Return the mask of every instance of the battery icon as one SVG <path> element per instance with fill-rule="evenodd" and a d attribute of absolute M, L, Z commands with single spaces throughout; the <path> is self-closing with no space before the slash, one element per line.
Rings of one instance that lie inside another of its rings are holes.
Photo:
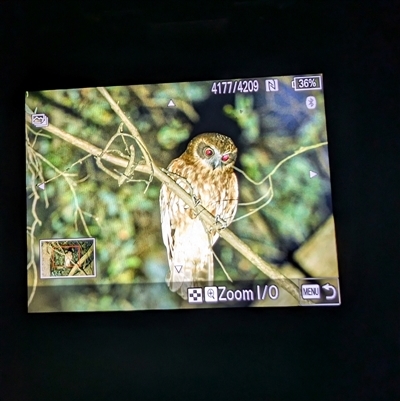
<path fill-rule="evenodd" d="M 320 76 L 307 76 L 303 77 L 294 77 L 291 83 L 292 87 L 295 91 L 314 90 L 321 90 L 322 88 L 322 77 Z"/>

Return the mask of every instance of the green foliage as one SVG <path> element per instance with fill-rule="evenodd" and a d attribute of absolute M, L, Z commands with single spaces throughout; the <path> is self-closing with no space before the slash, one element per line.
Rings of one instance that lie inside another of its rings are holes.
<path fill-rule="evenodd" d="M 180 143 L 188 139 L 190 134 L 188 127 L 183 125 L 175 118 L 171 123 L 172 124 L 161 127 L 157 134 L 157 139 L 161 146 L 166 149 L 169 150 L 175 149 Z"/>
<path fill-rule="evenodd" d="M 254 109 L 253 103 L 253 98 L 239 93 L 235 97 L 235 108 L 229 104 L 225 105 L 224 110 L 226 114 L 230 117 L 235 120 L 242 129 L 242 134 L 252 141 L 258 140 L 259 134 L 259 116 Z"/>
<path fill-rule="evenodd" d="M 326 148 L 323 144 L 327 139 L 322 94 L 318 92 L 313 93 L 321 107 L 308 111 L 304 105 L 304 98 L 297 94 L 292 95 L 290 90 L 278 93 L 272 92 L 258 95 L 260 100 L 264 95 L 265 103 L 256 110 L 252 97 L 236 95 L 235 108 L 227 104 L 224 109 L 225 113 L 239 124 L 242 130 L 242 136 L 249 145 L 244 151 L 239 148 L 239 160 L 244 171 L 252 180 L 259 182 L 272 173 L 270 183 L 267 179 L 258 185 L 242 178 L 240 184 L 241 202 L 253 202 L 258 199 L 258 203 L 239 207 L 237 217 L 248 216 L 234 225 L 234 231 L 250 245 L 252 249 L 266 260 L 274 262 L 281 259 L 285 263 L 284 256 L 288 251 L 301 246 L 331 213 L 325 197 L 330 196 L 329 168 L 320 161 L 327 157 Z M 221 258 L 225 264 L 239 266 L 239 277 L 245 275 L 254 278 L 259 277 L 260 272 L 236 255 L 234 260 L 222 251 Z M 319 171 L 318 179 L 310 179 L 309 170 Z M 311 146 L 321 143 L 320 147 L 301 152 L 301 148 Z M 280 88 L 290 85 L 290 80 L 281 79 Z M 276 166 L 283 161 L 285 162 L 275 171 Z M 263 205 L 260 210 L 254 214 L 254 210 Z"/>

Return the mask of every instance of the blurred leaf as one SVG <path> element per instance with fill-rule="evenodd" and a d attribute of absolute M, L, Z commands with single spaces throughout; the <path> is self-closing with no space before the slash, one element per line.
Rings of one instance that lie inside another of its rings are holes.
<path fill-rule="evenodd" d="M 132 257 L 128 257 L 125 261 L 125 264 L 127 268 L 137 268 L 141 266 L 142 262 L 141 258 L 140 258 L 137 256 L 130 256 Z"/>
<path fill-rule="evenodd" d="M 170 150 L 176 148 L 178 144 L 188 139 L 190 134 L 187 128 L 183 127 L 174 128 L 166 125 L 159 130 L 157 134 L 157 139 L 161 146 L 166 149 Z"/>

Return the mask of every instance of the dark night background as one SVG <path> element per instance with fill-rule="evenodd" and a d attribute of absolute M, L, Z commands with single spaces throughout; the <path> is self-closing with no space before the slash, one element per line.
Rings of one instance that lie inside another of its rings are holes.
<path fill-rule="evenodd" d="M 291 0 L 190 2 L 176 1 L 105 1 L 69 2 L 42 1 L 30 2 L 2 0 L 0 4 L 1 172 L 0 353 L 0 400 L 108 400 L 112 399 L 237 400 L 288 400 L 304 398 L 326 400 L 400 400 L 399 216 L 400 84 L 399 40 L 400 6 L 399 1 L 299 1 Z M 323 72 L 330 153 L 332 185 L 343 305 L 337 308 L 242 309 L 122 313 L 26 314 L 26 275 L 24 117 L 24 90 L 245 77 Z"/>

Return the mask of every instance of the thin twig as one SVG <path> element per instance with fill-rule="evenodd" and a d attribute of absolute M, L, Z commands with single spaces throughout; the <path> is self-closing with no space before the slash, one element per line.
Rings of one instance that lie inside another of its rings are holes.
<path fill-rule="evenodd" d="M 150 168 L 151 172 L 149 176 L 149 180 L 146 188 L 144 192 L 145 194 L 153 178 L 154 174 L 153 161 L 151 156 L 137 129 L 136 128 L 121 109 L 108 92 L 104 87 L 97 87 L 98 91 L 103 95 L 110 105 L 114 111 L 124 123 L 136 141 L 143 154 L 145 161 L 146 165 Z"/>
<path fill-rule="evenodd" d="M 255 185 L 260 185 L 275 174 L 278 169 L 286 162 L 294 157 L 299 155 L 300 154 L 308 151 L 314 149 L 324 146 L 328 145 L 328 142 L 322 142 L 314 145 L 304 146 L 301 147 L 285 158 L 278 163 L 271 172 L 260 181 L 258 182 L 252 179 L 242 170 L 235 166 L 233 166 L 234 169 L 240 173 L 249 181 Z"/>
<path fill-rule="evenodd" d="M 228 273 L 225 268 L 222 262 L 218 257 L 216 253 L 215 253 L 213 249 L 212 251 L 214 256 L 217 261 L 225 274 L 227 278 L 230 282 L 234 282 L 233 281 Z"/>
<path fill-rule="evenodd" d="M 269 204 L 272 200 L 274 196 L 273 186 L 271 178 L 269 178 L 270 183 L 270 187 L 267 193 L 268 195 L 270 192 L 270 196 L 268 200 L 256 208 L 245 214 L 233 220 L 233 222 L 235 222 L 244 219 L 260 210 Z M 264 198 L 264 197 L 265 196 L 261 197 Z"/>
<path fill-rule="evenodd" d="M 63 176 L 67 183 L 73 195 L 75 204 L 75 214 L 79 214 L 80 219 L 87 235 L 90 237 L 91 235 L 88 228 L 81 209 L 77 198 L 76 193 L 74 186 L 75 183 L 71 182 L 70 178 L 68 175 L 61 171 L 48 160 L 44 157 L 41 154 L 37 153 L 37 157 L 38 157 L 44 162 L 57 172 L 59 176 Z M 75 225 L 77 228 L 77 218 L 75 218 Z"/>

